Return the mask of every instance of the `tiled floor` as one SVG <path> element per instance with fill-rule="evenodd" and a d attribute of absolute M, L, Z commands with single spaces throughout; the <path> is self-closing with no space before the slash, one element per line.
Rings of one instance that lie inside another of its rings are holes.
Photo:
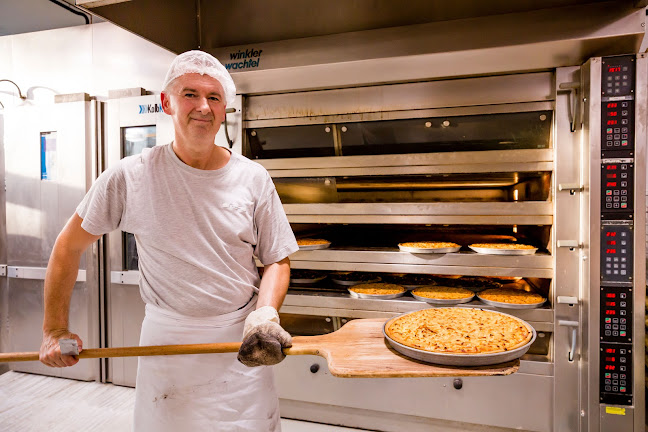
<path fill-rule="evenodd" d="M 0 375 L 0 431 L 47 432 L 67 432 L 81 430 L 96 432 L 118 432 L 131 430 L 132 412 L 134 401 L 134 389 L 93 382 L 86 382 L 27 374 L 10 371 Z M 282 419 L 282 432 L 351 432 L 359 430 L 287 419 Z"/>

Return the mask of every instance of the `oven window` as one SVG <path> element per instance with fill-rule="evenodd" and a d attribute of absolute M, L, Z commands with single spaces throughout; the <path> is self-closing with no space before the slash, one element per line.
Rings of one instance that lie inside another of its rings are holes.
<path fill-rule="evenodd" d="M 322 125 L 311 125 L 307 126 L 296 126 L 250 129 L 246 130 L 247 142 L 246 156 L 252 159 L 265 159 L 334 156 L 335 152 L 332 126 Z"/>
<path fill-rule="evenodd" d="M 156 144 L 156 126 L 146 126 L 126 127 L 122 128 L 122 154 L 124 157 L 140 154 L 144 148 L 153 148 Z M 123 232 L 123 255 L 124 259 L 123 266 L 124 270 L 138 270 L 138 256 L 135 238 L 132 233 Z"/>
<path fill-rule="evenodd" d="M 496 150 L 550 148 L 550 135 L 552 116 L 552 111 L 530 112 L 463 116 L 351 123 L 339 124 L 341 140 L 341 155 L 359 155 L 419 153 Z"/>

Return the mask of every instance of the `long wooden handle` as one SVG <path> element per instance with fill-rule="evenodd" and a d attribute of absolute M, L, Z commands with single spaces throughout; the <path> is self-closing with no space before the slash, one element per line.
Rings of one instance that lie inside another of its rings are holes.
<path fill-rule="evenodd" d="M 230 343 L 196 344 L 180 345 L 142 346 L 130 347 L 85 349 L 79 354 L 78 358 L 100 358 L 119 357 L 142 356 L 174 355 L 189 354 L 224 353 L 238 352 L 241 342 L 232 342 Z M 0 353 L 0 363 L 4 362 L 35 361 L 39 360 L 39 352 L 23 352 L 21 353 Z"/>

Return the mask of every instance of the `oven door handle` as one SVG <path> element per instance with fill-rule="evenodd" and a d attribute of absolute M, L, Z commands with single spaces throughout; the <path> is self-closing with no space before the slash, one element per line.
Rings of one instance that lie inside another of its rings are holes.
<path fill-rule="evenodd" d="M 579 325 L 578 321 L 573 321 L 559 320 L 559 326 L 565 326 L 571 328 L 571 333 L 570 350 L 568 356 L 569 362 L 573 362 L 575 356 L 577 337 L 577 332 Z"/>

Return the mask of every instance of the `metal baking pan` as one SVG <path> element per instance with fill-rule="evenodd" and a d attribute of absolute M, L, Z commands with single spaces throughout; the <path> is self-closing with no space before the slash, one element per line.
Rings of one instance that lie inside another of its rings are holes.
<path fill-rule="evenodd" d="M 467 303 L 473 300 L 475 296 L 473 295 L 469 297 L 460 299 L 437 299 L 424 297 L 416 295 L 411 291 L 411 295 L 417 300 L 426 302 L 431 304 L 444 305 L 451 305 Z"/>
<path fill-rule="evenodd" d="M 351 297 L 363 299 L 394 299 L 403 296 L 407 291 L 402 292 L 400 293 L 383 295 L 365 294 L 357 293 L 350 290 L 349 291 Z"/>
<path fill-rule="evenodd" d="M 501 308 L 516 309 L 532 309 L 537 308 L 543 305 L 546 301 L 546 299 L 539 303 L 529 304 L 525 304 L 507 303 L 489 300 L 482 298 L 477 294 L 478 299 L 484 304 Z"/>
<path fill-rule="evenodd" d="M 358 280 L 348 281 L 331 278 L 332 281 L 336 284 L 346 286 L 351 286 L 363 283 L 373 283 L 378 282 L 382 279 L 378 278 L 377 278 L 369 280 Z"/>
<path fill-rule="evenodd" d="M 416 253 L 425 253 L 434 254 L 451 253 L 458 252 L 461 248 L 461 246 L 456 247 L 436 248 L 420 248 L 403 246 L 399 245 L 399 249 L 403 252 Z"/>
<path fill-rule="evenodd" d="M 538 249 L 537 248 L 529 249 L 503 249 L 487 248 L 475 247 L 469 246 L 469 248 L 476 252 L 481 254 L 502 255 L 531 255 L 535 254 Z"/>
<path fill-rule="evenodd" d="M 324 249 L 328 248 L 331 244 L 330 242 L 328 243 L 319 244 L 311 245 L 297 245 L 299 246 L 299 250 L 315 250 Z"/>
<path fill-rule="evenodd" d="M 328 276 L 324 275 L 316 278 L 294 278 L 296 279 L 291 278 L 289 282 L 296 284 L 311 284 L 316 283 L 323 280 Z"/>
<path fill-rule="evenodd" d="M 514 316 L 497 311 L 487 311 L 512 317 L 524 323 L 532 332 L 532 339 L 524 345 L 513 350 L 498 353 L 480 354 L 459 354 L 437 353 L 431 352 L 409 347 L 401 344 L 391 339 L 386 332 L 386 328 L 388 323 L 397 318 L 407 314 L 402 314 L 387 321 L 383 326 L 383 334 L 386 340 L 394 350 L 408 357 L 425 362 L 443 365 L 454 366 L 482 366 L 502 363 L 517 359 L 526 353 L 537 337 L 535 329 L 530 325 L 524 321 Z"/>

